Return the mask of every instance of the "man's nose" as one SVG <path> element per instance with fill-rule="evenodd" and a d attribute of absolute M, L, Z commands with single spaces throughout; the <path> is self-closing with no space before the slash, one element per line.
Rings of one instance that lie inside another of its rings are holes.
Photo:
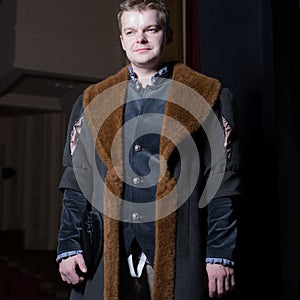
<path fill-rule="evenodd" d="M 142 32 L 137 32 L 137 42 L 140 43 L 145 43 L 147 42 L 147 38 L 145 32 L 141 31 Z"/>

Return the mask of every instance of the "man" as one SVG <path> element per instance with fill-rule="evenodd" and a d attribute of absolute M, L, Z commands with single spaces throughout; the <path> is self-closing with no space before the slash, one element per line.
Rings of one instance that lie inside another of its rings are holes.
<path fill-rule="evenodd" d="M 234 271 L 237 225 L 235 204 L 241 197 L 239 169 L 239 151 L 232 93 L 217 80 L 198 73 L 180 63 L 164 61 L 164 52 L 172 37 L 167 9 L 163 0 L 126 0 L 121 3 L 118 17 L 121 43 L 130 64 L 115 75 L 89 87 L 76 101 L 70 119 L 64 157 L 64 171 L 59 188 L 64 192 L 62 217 L 58 240 L 58 255 L 59 269 L 62 279 L 73 286 L 71 299 L 117 299 L 192 300 L 219 297 L 232 290 L 235 284 Z M 103 247 L 103 254 L 97 263 L 96 270 L 87 276 L 90 266 L 86 266 L 82 241 L 83 217 L 88 201 L 101 212 Z"/>

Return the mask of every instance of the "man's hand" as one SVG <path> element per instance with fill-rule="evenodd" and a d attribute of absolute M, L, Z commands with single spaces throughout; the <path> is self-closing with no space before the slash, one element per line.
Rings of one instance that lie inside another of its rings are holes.
<path fill-rule="evenodd" d="M 209 297 L 214 298 L 218 298 L 222 296 L 226 293 L 232 290 L 235 284 L 234 271 L 234 269 L 230 267 L 224 266 L 220 264 L 213 264 L 207 263 L 206 265 L 206 269 L 208 277 L 208 279 Z"/>
<path fill-rule="evenodd" d="M 83 281 L 84 277 L 78 275 L 77 271 L 76 273 L 76 268 L 79 268 L 81 272 L 85 273 L 87 272 L 87 268 L 84 260 L 82 254 L 79 254 L 72 256 L 62 260 L 59 264 L 59 270 L 62 280 L 70 284 L 74 285 L 79 283 Z"/>

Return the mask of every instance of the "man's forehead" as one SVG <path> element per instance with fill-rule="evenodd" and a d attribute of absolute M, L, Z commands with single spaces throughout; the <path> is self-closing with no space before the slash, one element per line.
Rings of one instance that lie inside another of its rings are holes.
<path fill-rule="evenodd" d="M 150 22 L 154 23 L 152 22 L 158 23 L 159 21 L 158 15 L 159 15 L 157 10 L 149 9 L 145 9 L 147 10 L 136 10 L 124 11 L 121 17 L 121 22 L 131 22 L 135 23 L 137 21 Z"/>

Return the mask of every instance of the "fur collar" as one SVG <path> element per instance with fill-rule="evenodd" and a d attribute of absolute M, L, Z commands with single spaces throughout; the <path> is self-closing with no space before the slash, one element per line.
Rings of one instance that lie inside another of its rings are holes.
<path fill-rule="evenodd" d="M 122 145 L 121 135 L 116 135 L 123 124 L 123 108 L 129 75 L 127 66 L 115 75 L 109 77 L 105 80 L 91 86 L 84 91 L 84 107 L 89 108 L 87 114 L 90 125 L 95 138 L 97 151 L 108 169 L 105 181 L 104 212 L 108 213 L 104 218 L 104 300 L 119 300 L 119 275 L 117 266 L 119 265 L 119 227 L 118 216 L 120 205 L 117 197 L 121 198 L 123 185 L 122 179 L 117 175 L 122 173 L 122 147 L 113 147 L 113 142 L 117 141 L 117 145 Z M 176 145 L 188 135 L 196 131 L 209 113 L 209 109 L 217 100 L 221 86 L 219 81 L 194 71 L 182 63 L 175 63 L 173 73 L 173 77 L 166 105 L 165 114 L 184 126 L 186 130 L 172 128 L 172 132 L 168 129 L 167 118 L 164 118 L 162 129 L 160 148 L 160 154 L 167 162 Z M 167 216 L 161 218 L 156 221 L 156 240 L 153 300 L 168 299 L 174 299 L 176 232 L 176 211 Z M 158 201 L 172 191 L 176 194 L 176 182 L 167 171 L 157 185 L 156 197 L 157 201 L 156 210 L 158 215 L 165 201 Z M 200 101 L 198 97 L 203 97 L 206 101 Z M 172 133 L 172 140 L 167 138 Z M 113 156 L 110 150 L 113 149 Z"/>

